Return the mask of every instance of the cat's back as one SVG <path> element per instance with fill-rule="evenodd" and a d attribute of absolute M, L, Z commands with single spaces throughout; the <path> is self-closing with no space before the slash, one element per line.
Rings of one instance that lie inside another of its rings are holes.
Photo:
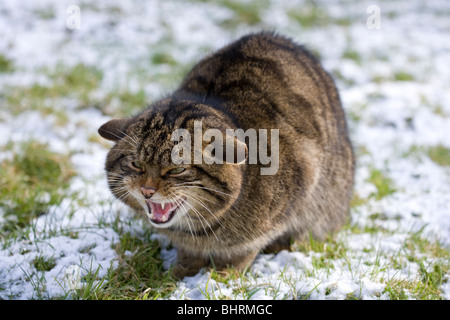
<path fill-rule="evenodd" d="M 235 118 L 240 120 L 239 126 L 244 129 L 264 125 L 268 127 L 275 127 L 282 124 L 276 119 L 285 121 L 301 133 L 315 139 L 321 139 L 323 144 L 330 137 L 342 132 L 345 137 L 347 129 L 338 94 L 332 79 L 324 70 L 318 61 L 306 49 L 287 38 L 266 32 L 262 32 L 243 37 L 200 61 L 186 77 L 180 87 L 179 91 L 194 93 L 206 99 L 224 99 L 227 109 Z"/>
<path fill-rule="evenodd" d="M 219 101 L 220 109 L 230 114 L 236 121 L 236 127 L 244 129 L 279 129 L 280 141 L 279 155 L 280 161 L 280 169 L 277 175 L 267 178 L 249 174 L 246 182 L 255 192 L 249 191 L 247 195 L 250 199 L 254 193 L 264 194 L 264 190 L 271 190 L 270 196 L 266 194 L 267 199 L 272 197 L 278 199 L 275 203 L 288 203 L 298 219 L 290 222 L 295 230 L 292 234 L 304 234 L 306 229 L 302 229 L 305 224 L 310 224 L 309 228 L 315 236 L 321 237 L 331 230 L 342 224 L 348 211 L 353 183 L 354 167 L 354 156 L 348 133 L 345 116 L 334 81 L 321 65 L 318 60 L 303 47 L 287 38 L 271 33 L 263 32 L 243 37 L 200 61 L 185 78 L 179 90 L 197 95 L 206 103 Z M 296 194 L 296 201 L 292 202 L 292 194 Z M 276 210 L 272 209 L 274 219 Z"/>

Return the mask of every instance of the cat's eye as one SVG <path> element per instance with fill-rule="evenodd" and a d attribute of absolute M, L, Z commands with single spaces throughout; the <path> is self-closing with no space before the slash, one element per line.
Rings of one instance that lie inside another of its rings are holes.
<path fill-rule="evenodd" d="M 143 166 L 137 162 L 136 161 L 132 161 L 131 163 L 131 167 L 137 171 L 138 171 L 142 172 L 143 170 Z"/>
<path fill-rule="evenodd" d="M 186 169 L 182 167 L 177 167 L 179 168 L 175 168 L 167 172 L 167 174 L 172 175 L 176 175 L 181 173 L 185 171 Z"/>

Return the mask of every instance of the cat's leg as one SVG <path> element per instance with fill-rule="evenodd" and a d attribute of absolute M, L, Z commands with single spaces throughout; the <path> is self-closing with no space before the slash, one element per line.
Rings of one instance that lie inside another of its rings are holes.
<path fill-rule="evenodd" d="M 286 250 L 290 251 L 292 242 L 293 240 L 290 234 L 284 234 L 274 240 L 270 243 L 263 249 L 263 253 L 277 253 L 283 250 Z"/>
<path fill-rule="evenodd" d="M 259 254 L 259 250 L 255 250 L 243 255 L 236 256 L 230 259 L 229 258 L 225 259 L 220 257 L 216 257 L 212 258 L 211 265 L 215 268 L 217 272 L 224 273 L 226 274 L 229 267 L 233 267 L 237 272 L 242 272 L 250 268 L 257 255 Z"/>
<path fill-rule="evenodd" d="M 188 252 L 181 248 L 177 248 L 177 263 L 173 270 L 173 274 L 176 278 L 181 279 L 187 276 L 192 276 L 198 273 L 200 269 L 207 266 L 209 262 L 209 260 L 200 255 L 190 252 Z"/>

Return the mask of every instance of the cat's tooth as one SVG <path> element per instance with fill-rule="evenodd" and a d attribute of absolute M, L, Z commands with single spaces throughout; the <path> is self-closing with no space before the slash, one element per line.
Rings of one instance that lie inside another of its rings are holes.
<path fill-rule="evenodd" d="M 163 211 L 165 206 L 165 205 L 164 201 L 162 204 L 161 202 L 161 207 Z"/>
<path fill-rule="evenodd" d="M 161 219 L 163 221 L 161 222 L 166 222 L 168 218 L 166 215 L 163 215 Z"/>

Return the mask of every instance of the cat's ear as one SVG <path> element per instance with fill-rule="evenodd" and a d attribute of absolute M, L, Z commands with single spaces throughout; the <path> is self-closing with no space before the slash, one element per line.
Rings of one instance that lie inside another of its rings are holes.
<path fill-rule="evenodd" d="M 227 135 L 225 135 L 224 140 L 222 133 L 217 129 L 208 129 L 204 135 L 204 142 L 208 143 L 203 151 L 203 159 L 206 164 L 211 164 L 215 163 L 219 164 L 223 164 L 223 163 L 240 165 L 245 163 L 248 156 L 248 149 L 246 144 L 235 137 Z"/>
<path fill-rule="evenodd" d="M 122 139 L 125 135 L 126 128 L 128 127 L 130 123 L 130 119 L 113 119 L 104 124 L 98 129 L 98 133 L 104 138 L 108 140 L 115 141 Z"/>

